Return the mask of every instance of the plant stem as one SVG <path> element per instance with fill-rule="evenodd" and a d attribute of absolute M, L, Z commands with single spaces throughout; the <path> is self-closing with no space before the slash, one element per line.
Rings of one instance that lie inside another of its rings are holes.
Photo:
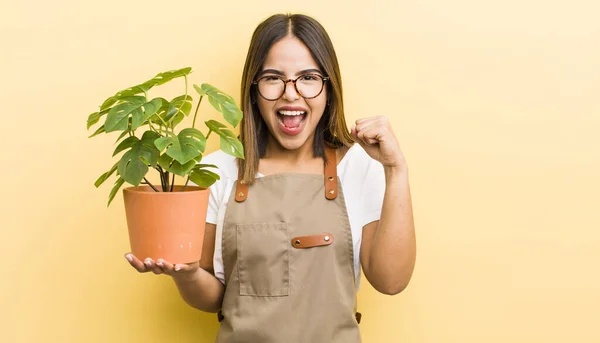
<path fill-rule="evenodd" d="M 160 131 L 159 133 L 152 125 L 152 121 L 151 123 L 150 119 L 148 119 L 148 124 L 151 130 L 155 132 L 160 135 Z"/>
<path fill-rule="evenodd" d="M 169 173 L 167 170 L 165 173 L 165 183 L 164 192 L 168 192 L 169 190 Z"/>
<path fill-rule="evenodd" d="M 173 172 L 171 185 L 170 192 L 173 192 L 173 190 L 175 182 L 175 175 Z"/>
<path fill-rule="evenodd" d="M 210 129 L 206 137 L 207 141 L 213 131 L 211 130 Z"/>
<path fill-rule="evenodd" d="M 158 189 L 154 188 L 156 187 L 154 186 L 144 177 L 145 183 L 151 187 L 155 192 L 159 192 Z"/>
<path fill-rule="evenodd" d="M 200 105 L 203 98 L 203 96 L 201 95 L 198 102 L 194 115 L 192 127 L 193 129 L 195 126 L 196 119 L 199 108 Z"/>
<path fill-rule="evenodd" d="M 159 116 L 157 116 L 165 127 L 167 129 L 168 129 L 168 124 Z M 165 130 L 167 131 L 169 130 Z"/>
<path fill-rule="evenodd" d="M 180 112 L 182 107 L 186 103 L 188 94 L 188 80 L 187 75 L 184 75 L 185 89 L 184 101 L 183 101 L 177 110 L 177 112 L 176 113 Z M 172 120 L 171 122 L 171 129 L 173 132 L 174 134 L 174 128 L 175 126 Z"/>
<path fill-rule="evenodd" d="M 186 181 L 182 190 L 182 192 L 184 192 L 190 179 L 188 174 L 188 177 Z"/>
<path fill-rule="evenodd" d="M 155 168 L 159 171 L 161 183 L 161 188 L 162 186 L 163 191 L 165 191 L 165 180 L 164 171 L 157 163 L 157 168 Z"/>

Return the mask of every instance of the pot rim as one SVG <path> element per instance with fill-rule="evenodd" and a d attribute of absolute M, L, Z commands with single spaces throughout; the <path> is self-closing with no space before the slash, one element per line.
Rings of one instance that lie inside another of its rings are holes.
<path fill-rule="evenodd" d="M 205 188 L 198 186 L 194 186 L 188 185 L 185 191 L 177 191 L 175 190 L 183 188 L 183 185 L 174 185 L 174 192 L 164 192 L 159 189 L 159 192 L 153 191 L 150 186 L 146 185 L 141 185 L 139 186 L 132 186 L 124 188 L 123 191 L 124 192 L 139 194 L 149 194 L 156 195 L 160 194 L 167 195 L 193 193 L 201 192 L 205 192 L 210 190 L 209 188 Z"/>

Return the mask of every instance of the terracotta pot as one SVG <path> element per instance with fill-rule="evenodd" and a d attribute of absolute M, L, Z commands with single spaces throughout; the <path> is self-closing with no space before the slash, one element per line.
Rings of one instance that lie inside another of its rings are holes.
<path fill-rule="evenodd" d="M 140 260 L 150 257 L 155 261 L 160 258 L 172 263 L 187 263 L 198 261 L 201 255 L 205 228 L 209 194 L 210 190 L 188 185 L 182 193 L 183 186 L 174 186 L 174 192 L 156 192 L 148 186 L 126 187 L 123 191 L 131 251 Z"/>

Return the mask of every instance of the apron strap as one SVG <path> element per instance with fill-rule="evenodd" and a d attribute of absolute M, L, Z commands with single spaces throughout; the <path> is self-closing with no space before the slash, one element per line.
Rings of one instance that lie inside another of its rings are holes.
<path fill-rule="evenodd" d="M 336 150 L 329 147 L 325 147 L 325 152 L 327 161 L 325 165 L 325 172 L 324 170 L 325 178 L 325 196 L 328 200 L 332 200 L 336 198 L 338 193 L 337 163 Z"/>
<path fill-rule="evenodd" d="M 326 161 L 324 171 L 325 193 L 325 197 L 330 200 L 336 199 L 338 192 L 337 162 L 336 150 L 329 147 L 325 147 L 325 152 L 327 163 Z M 238 180 L 236 185 L 235 202 L 242 202 L 246 200 L 248 195 L 248 184 L 241 180 L 242 171 L 240 169 L 238 175 Z"/>
<path fill-rule="evenodd" d="M 241 170 L 238 177 L 235 199 L 237 202 L 241 202 L 245 201 L 248 195 L 248 184 L 246 184 L 243 180 L 239 180 L 241 179 Z"/>

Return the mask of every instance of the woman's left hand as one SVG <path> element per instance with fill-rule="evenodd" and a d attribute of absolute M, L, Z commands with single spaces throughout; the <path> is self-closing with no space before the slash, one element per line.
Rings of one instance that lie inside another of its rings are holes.
<path fill-rule="evenodd" d="M 357 120 L 355 125 L 351 127 L 351 135 L 364 149 L 370 157 L 380 162 L 384 167 L 401 168 L 406 168 L 406 162 L 390 124 L 386 116 L 375 116 Z"/>

